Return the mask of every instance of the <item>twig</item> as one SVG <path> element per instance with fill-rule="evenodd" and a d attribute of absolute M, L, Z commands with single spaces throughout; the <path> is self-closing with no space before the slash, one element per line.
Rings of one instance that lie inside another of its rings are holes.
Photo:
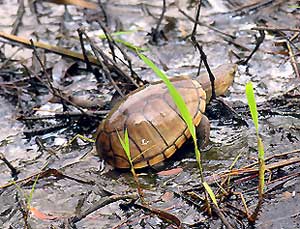
<path fill-rule="evenodd" d="M 218 207 L 213 204 L 211 206 L 213 210 L 218 216 L 221 220 L 224 225 L 225 225 L 227 229 L 232 229 L 234 228 L 228 221 L 225 217 L 224 215 Z"/>
<path fill-rule="evenodd" d="M 260 36 L 261 37 L 256 38 L 256 45 L 255 47 L 248 57 L 244 60 L 239 61 L 239 64 L 246 65 L 250 59 L 251 59 L 254 54 L 259 48 L 262 43 L 263 43 L 265 36 L 265 34 L 263 30 L 259 30 Z"/>
<path fill-rule="evenodd" d="M 151 43 L 154 44 L 158 44 L 159 38 L 163 37 L 166 41 L 167 39 L 164 34 L 162 30 L 160 30 L 160 27 L 166 11 L 166 0 L 163 0 L 163 2 L 162 11 L 160 16 L 157 22 L 156 27 L 151 29 L 151 33 L 148 34 L 151 36 Z"/>
<path fill-rule="evenodd" d="M 258 0 L 259 1 L 242 6 L 241 7 L 236 9 L 230 12 L 234 12 L 236 13 L 240 11 L 242 11 L 238 14 L 235 15 L 239 15 L 247 13 L 247 12 L 243 11 L 246 10 L 248 11 L 248 13 L 252 11 L 256 10 L 263 7 L 266 7 L 271 4 L 275 1 L 279 2 L 277 1 L 279 0 L 262 0 L 264 1 Z M 287 1 L 285 0 L 280 0 L 282 1 L 278 1 L 280 2 Z"/>
<path fill-rule="evenodd" d="M 75 181 L 82 184 L 93 185 L 96 183 L 93 181 L 87 181 L 75 178 L 64 174 L 58 170 L 56 169 L 46 169 L 48 170 L 38 172 L 22 179 L 17 180 L 0 186 L 0 189 L 3 189 L 11 186 L 16 184 L 23 183 L 27 184 L 28 183 L 35 179 L 38 175 L 39 179 L 47 177 L 54 176 L 57 178 L 64 178 Z"/>
<path fill-rule="evenodd" d="M 300 49 L 292 42 L 294 38 L 295 39 L 299 34 L 299 31 L 296 31 L 296 34 L 290 39 L 283 31 L 285 30 L 277 30 L 278 34 L 282 36 L 286 41 L 288 43 L 292 46 L 298 51 L 300 51 Z M 259 30 L 260 27 L 256 27 L 256 28 L 258 31 L 265 31 L 265 28 L 269 28 L 267 27 L 261 27 L 261 29 L 262 30 Z"/>
<path fill-rule="evenodd" d="M 239 169 L 233 169 L 216 174 L 212 176 L 206 178 L 206 182 L 210 185 L 215 183 L 226 177 L 231 176 L 231 180 L 238 180 L 239 177 L 243 176 L 247 176 L 255 174 L 258 174 L 258 168 L 253 167 L 258 164 L 256 162 L 244 167 L 243 167 Z M 266 164 L 266 170 L 270 171 L 281 168 L 287 166 L 296 164 L 300 163 L 300 158 L 296 156 L 295 157 L 287 159 L 282 162 L 273 162 L 275 163 Z M 270 160 L 270 159 L 288 155 L 288 153 L 294 154 L 299 153 L 300 153 L 300 150 L 295 150 L 290 152 L 281 154 L 277 154 L 270 157 L 265 160 L 265 161 Z M 204 186 L 200 185 L 199 185 L 180 191 L 183 192 L 188 192 L 198 190 L 202 190 Z"/>
<path fill-rule="evenodd" d="M 114 45 L 112 40 L 113 40 L 112 38 L 105 27 L 104 27 L 100 21 L 101 20 L 98 20 L 98 24 L 99 24 L 106 37 L 108 44 L 109 48 L 111 52 L 112 57 L 114 62 L 116 62 L 116 57 Z"/>
<path fill-rule="evenodd" d="M 154 214 L 155 214 L 160 218 L 171 223 L 176 225 L 178 229 L 180 229 L 182 226 L 182 224 L 179 218 L 172 214 L 164 210 L 152 207 L 148 205 L 144 205 L 136 204 L 135 202 L 134 206 L 140 208 L 144 210 L 147 210 Z"/>
<path fill-rule="evenodd" d="M 31 40 L 30 39 L 31 46 L 33 50 L 33 53 L 36 57 L 40 64 L 40 65 L 42 68 L 46 77 L 48 83 L 46 86 L 53 95 L 56 96 L 61 99 L 63 106 L 65 106 L 65 103 L 63 102 L 66 102 L 78 109 L 78 110 L 84 114 L 85 114 L 85 111 L 80 107 L 75 104 L 68 99 L 63 96 L 62 95 L 60 91 L 53 86 L 51 82 L 50 77 L 44 65 L 39 57 L 39 56 L 35 47 L 35 43 Z M 43 82 L 37 75 L 36 78 Z"/>
<path fill-rule="evenodd" d="M 203 59 L 203 61 L 209 76 L 211 83 L 212 90 L 212 94 L 211 99 L 216 97 L 214 83 L 215 78 L 212 73 L 208 65 L 207 59 L 205 54 L 202 49 L 202 48 L 196 40 L 196 37 L 195 37 L 197 29 L 197 25 L 199 20 L 201 6 L 202 4 L 202 0 L 200 0 L 197 8 L 195 21 L 191 36 L 191 40 L 194 46 L 199 50 L 201 58 L 200 59 L 198 71 L 199 74 L 200 72 L 199 70 Z M 205 196 L 205 203 L 207 204 L 207 208 L 209 213 L 211 212 L 211 206 L 208 200 L 208 194 L 205 190 L 204 194 Z M 201 164 L 201 160 L 200 159 L 199 168 L 200 172 L 200 176 L 202 184 L 204 183 L 203 169 Z"/>
<path fill-rule="evenodd" d="M 211 70 L 207 61 L 207 57 L 202 48 L 197 41 L 195 35 L 196 35 L 197 25 L 199 20 L 201 5 L 202 0 L 200 2 L 197 9 L 196 17 L 193 29 L 191 36 L 191 40 L 193 44 L 198 50 L 201 56 L 199 64 L 198 73 L 200 73 L 200 68 L 202 61 L 203 61 L 209 76 L 211 84 L 212 91 L 211 100 L 216 98 L 215 87 L 215 83 L 214 85 L 215 79 L 215 78 Z"/>
<path fill-rule="evenodd" d="M 275 180 L 271 180 L 273 181 L 267 183 L 267 191 L 266 189 L 265 194 L 269 193 L 273 191 L 279 186 L 281 186 L 287 182 L 295 178 L 300 176 L 300 172 L 296 172 L 298 173 L 289 174 L 283 177 L 281 177 Z"/>
<path fill-rule="evenodd" d="M 120 89 L 119 90 L 118 86 L 113 79 L 110 72 L 107 70 L 105 70 L 105 66 L 111 65 L 112 66 L 111 70 L 112 68 L 111 72 L 117 74 L 117 76 L 122 77 L 123 81 L 127 79 L 132 83 L 132 85 L 138 88 L 139 86 L 135 80 L 123 71 L 119 65 L 110 58 L 99 48 L 95 45 L 94 44 L 85 32 L 83 30 L 83 33 L 90 44 L 91 47 L 93 51 L 96 56 L 98 61 L 101 61 L 99 55 L 100 55 L 103 61 L 103 66 L 106 73 L 108 77 L 110 77 L 111 82 L 113 83 L 116 89 L 121 96 L 124 97 L 124 95 Z"/>
<path fill-rule="evenodd" d="M 106 12 L 105 7 L 101 0 L 98 0 L 98 5 L 99 5 L 102 12 L 103 13 L 104 21 L 107 27 L 108 25 L 108 17 Z"/>
<path fill-rule="evenodd" d="M 232 39 L 236 39 L 236 37 L 235 36 L 224 32 L 220 30 L 215 27 L 211 26 L 199 21 L 197 21 L 193 18 L 180 8 L 178 7 L 180 6 L 177 6 L 180 13 L 181 13 L 190 20 L 194 23 L 197 23 L 198 25 L 206 27 L 218 33 L 231 38 Z"/>
<path fill-rule="evenodd" d="M 287 157 L 288 155 L 297 154 L 299 153 L 300 155 L 300 149 L 296 149 L 296 150 L 286 152 L 278 154 L 274 154 L 266 158 L 265 157 L 265 162 L 266 162 L 272 159 L 278 158 Z M 256 166 L 258 163 L 259 162 L 255 162 L 253 163 L 243 167 L 244 168 L 248 168 Z"/>
<path fill-rule="evenodd" d="M 80 214 L 76 216 L 69 218 L 68 221 L 71 225 L 76 223 L 80 221 L 86 217 L 90 214 L 107 205 L 120 200 L 127 200 L 129 199 L 134 200 L 138 198 L 139 197 L 135 194 L 132 194 L 128 195 L 110 195 L 112 196 L 102 198 L 102 199 L 95 203 L 89 208 Z"/>
<path fill-rule="evenodd" d="M 109 61 L 113 63 L 116 63 L 112 61 L 111 61 L 109 57 L 100 49 L 99 49 L 95 46 L 87 35 L 83 30 L 80 30 L 81 33 L 84 34 L 90 45 L 99 63 L 100 61 L 102 69 L 102 70 L 107 78 L 108 76 L 108 78 L 116 90 L 123 99 L 125 96 L 113 78 L 112 79 L 111 73 L 107 67 L 109 63 L 107 62 Z M 118 69 L 120 73 L 122 73 L 124 72 L 120 69 Z M 101 58 L 99 56 L 100 53 Z M 102 60 L 100 59 L 102 58 Z"/>
<path fill-rule="evenodd" d="M 82 112 L 74 111 L 69 111 L 67 112 L 58 112 L 53 115 L 32 116 L 28 116 L 24 117 L 24 116 L 17 117 L 17 120 L 28 121 L 42 120 L 49 119 L 61 119 L 66 118 L 64 119 L 70 118 L 77 119 L 83 116 Z M 104 110 L 100 111 L 86 111 L 84 115 L 94 118 L 101 119 L 105 117 L 109 112 L 109 110 Z"/>
<path fill-rule="evenodd" d="M 291 64 L 293 68 L 296 75 L 296 77 L 300 79 L 300 75 L 297 61 L 294 54 L 293 50 L 289 42 L 286 42 L 287 48 L 288 48 L 288 52 L 290 57 Z"/>
<path fill-rule="evenodd" d="M 46 77 L 47 82 L 48 84 L 48 88 L 53 95 L 55 94 L 55 90 L 51 82 L 50 76 L 49 76 L 47 71 L 43 63 L 40 58 L 36 49 L 34 43 L 32 39 L 30 39 L 31 45 L 33 50 L 33 54 L 37 59 Z"/>
<path fill-rule="evenodd" d="M 23 130 L 24 135 L 28 137 L 30 137 L 38 135 L 42 135 L 58 130 L 62 129 L 67 127 L 70 123 L 66 121 L 66 122 L 59 124 L 54 125 L 47 127 L 40 128 L 36 129 L 28 130 Z"/>
<path fill-rule="evenodd" d="M 156 26 L 155 30 L 158 32 L 161 25 L 162 21 L 164 17 L 164 15 L 166 11 L 166 0 L 163 0 L 163 6 L 161 14 Z"/>
<path fill-rule="evenodd" d="M 87 70 L 93 73 L 98 83 L 102 82 L 101 81 L 100 79 L 101 77 L 99 73 L 99 71 L 97 71 L 94 69 L 93 68 L 91 62 L 90 62 L 88 57 L 86 53 L 85 46 L 84 47 L 83 35 L 82 37 L 83 33 L 80 31 L 83 29 L 79 28 L 77 30 L 79 37 L 81 47 L 83 56 L 87 67 Z"/>
<path fill-rule="evenodd" d="M 44 152 L 46 152 L 49 154 L 49 158 L 51 156 L 55 156 L 58 159 L 60 159 L 56 153 L 56 149 L 55 151 L 54 149 L 50 147 L 46 147 L 44 144 L 43 140 L 41 138 L 37 137 L 36 136 L 35 141 L 38 147 L 38 151 L 42 152 L 36 157 L 35 158 L 36 160 L 43 155 Z"/>
<path fill-rule="evenodd" d="M 84 56 L 80 53 L 75 52 L 71 51 L 68 49 L 56 46 L 52 46 L 48 44 L 41 42 L 34 42 L 34 46 L 56 54 L 71 58 L 76 60 L 83 61 L 84 61 Z M 2 32 L 0 32 L 0 37 L 13 42 L 15 44 L 21 44 L 26 46 L 27 47 L 32 48 L 32 46 L 30 40 L 20 37 Z M 96 58 L 92 56 L 88 56 L 90 62 L 94 65 L 95 65 L 99 66 L 99 62 Z M 108 66 L 109 69 L 113 69 L 113 66 L 109 65 Z"/>
<path fill-rule="evenodd" d="M 285 31 L 296 32 L 300 32 L 300 29 L 296 28 L 283 28 L 267 27 L 260 26 L 258 27 L 254 27 L 250 29 L 252 30 L 256 30 L 261 31 L 259 30 L 270 31 L 276 32 L 281 31 L 279 32 Z"/>
<path fill-rule="evenodd" d="M 32 228 L 28 221 L 29 211 L 29 210 L 24 201 L 19 195 L 17 191 L 16 196 L 16 198 L 17 206 L 20 211 L 22 215 L 23 221 L 24 219 L 24 224 L 23 228 L 26 229 L 30 229 Z"/>
<path fill-rule="evenodd" d="M 21 26 L 23 16 L 25 12 L 24 1 L 25 0 L 20 0 L 19 3 L 19 7 L 17 11 L 17 17 L 12 26 L 12 29 L 11 34 L 17 34 L 20 24 Z"/>
<path fill-rule="evenodd" d="M 123 63 L 129 68 L 131 75 L 130 77 L 134 78 L 129 80 L 132 82 L 136 80 L 135 89 L 146 84 L 147 82 L 141 79 L 133 69 L 132 66 L 132 61 L 130 57 L 127 54 L 118 44 L 114 39 L 113 36 L 111 36 L 107 30 L 107 29 L 98 19 L 98 22 L 101 27 L 101 28 L 105 34 L 106 38 L 110 44 L 111 45 L 116 47 L 122 54 L 124 58 L 127 62 L 129 64 L 124 63 L 122 59 L 122 63 Z M 120 59 L 116 55 L 116 58 Z"/>
<path fill-rule="evenodd" d="M 12 177 L 17 178 L 17 174 L 18 174 L 21 172 L 15 168 L 5 157 L 3 153 L 0 153 L 0 160 L 2 160 L 11 171 Z"/>

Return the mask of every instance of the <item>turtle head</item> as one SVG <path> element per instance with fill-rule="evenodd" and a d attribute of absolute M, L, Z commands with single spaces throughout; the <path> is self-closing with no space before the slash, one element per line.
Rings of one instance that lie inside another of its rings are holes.
<path fill-rule="evenodd" d="M 223 64 L 212 70 L 213 74 L 215 77 L 215 88 L 216 96 L 223 95 L 225 94 L 228 89 L 232 84 L 236 70 L 237 70 L 237 65 L 235 64 Z M 196 79 L 202 86 L 206 93 L 207 99 L 206 98 L 207 103 L 210 100 L 211 96 L 211 83 L 209 77 L 207 73 L 203 73 L 205 74 L 202 74 L 198 77 Z"/>

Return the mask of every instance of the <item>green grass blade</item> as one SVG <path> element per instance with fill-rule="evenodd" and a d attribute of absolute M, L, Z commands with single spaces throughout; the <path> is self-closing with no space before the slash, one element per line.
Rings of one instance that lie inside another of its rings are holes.
<path fill-rule="evenodd" d="M 110 33 L 110 35 L 114 37 L 114 36 L 118 36 L 131 34 L 137 31 L 135 30 L 130 30 L 128 31 L 121 31 Z M 101 39 L 106 39 L 106 35 L 105 34 L 101 34 L 97 36 Z"/>
<path fill-rule="evenodd" d="M 124 140 L 126 148 L 125 150 L 127 155 L 127 156 L 131 158 L 130 150 L 129 145 L 129 140 L 128 131 L 126 128 L 125 133 Z"/>
<path fill-rule="evenodd" d="M 11 184 L 12 183 L 13 183 L 19 192 L 23 195 L 26 200 L 28 200 L 29 197 L 22 189 L 16 182 L 17 181 L 12 180 Z"/>
<path fill-rule="evenodd" d="M 30 208 L 33 196 L 33 194 L 35 190 L 36 185 L 39 178 L 40 174 L 38 174 L 34 182 L 31 190 L 29 195 L 27 199 L 27 206 L 29 210 Z"/>
<path fill-rule="evenodd" d="M 192 117 L 186 105 L 184 100 L 180 94 L 175 87 L 164 73 L 148 58 L 144 55 L 138 52 L 137 51 L 138 56 L 144 61 L 146 65 L 148 65 L 161 80 L 165 83 L 174 102 L 180 112 L 181 116 L 184 120 L 192 137 L 194 144 L 194 149 L 197 162 L 200 172 L 201 180 L 204 186 L 204 181 L 203 170 L 201 160 L 201 153 L 198 147 L 197 140 L 196 132 Z M 216 203 L 217 203 L 213 192 L 207 184 L 205 184 L 207 185 L 210 191 L 210 195 L 215 204 Z M 207 194 L 205 195 L 207 204 L 209 207 L 209 203 L 207 199 Z"/>
<path fill-rule="evenodd" d="M 300 7 L 299 5 L 289 5 L 288 8 L 297 9 L 299 9 Z"/>
<path fill-rule="evenodd" d="M 129 130 L 125 129 L 124 137 L 124 141 L 119 134 L 120 133 L 116 130 L 119 140 L 120 144 L 121 142 L 122 147 L 124 150 L 128 159 L 130 165 L 130 169 L 136 183 L 138 192 L 142 203 L 144 204 L 148 204 L 145 201 L 143 191 L 139 182 L 138 177 L 135 171 L 135 169 L 133 165 L 133 161 L 131 157 L 130 149 L 130 145 L 128 131 Z"/>
<path fill-rule="evenodd" d="M 118 131 L 116 131 L 120 142 L 122 146 L 122 148 L 123 148 L 128 159 L 132 167 L 132 160 L 130 152 L 129 139 L 128 132 L 126 128 L 124 135 L 124 141 L 121 136 L 120 136 Z"/>
<path fill-rule="evenodd" d="M 133 44 L 122 39 L 116 38 L 114 38 L 114 41 L 122 44 L 128 48 L 136 52 L 137 51 L 146 51 L 149 49 L 145 48 L 144 48 L 136 46 Z"/>
<path fill-rule="evenodd" d="M 208 182 L 203 182 L 203 185 L 205 189 L 209 195 L 211 199 L 214 204 L 214 205 L 218 207 L 218 204 L 215 196 L 211 188 L 207 183 Z"/>
<path fill-rule="evenodd" d="M 129 34 L 137 31 L 118 31 L 120 32 L 115 32 L 108 35 L 109 36 L 111 41 L 112 39 L 116 42 L 122 44 L 128 48 L 136 52 L 141 51 L 145 51 L 149 49 L 145 48 L 142 48 L 135 45 L 125 40 L 118 38 L 114 38 L 117 36 Z M 98 36 L 100 39 L 107 39 L 106 35 L 104 34 L 102 34 Z"/>
<path fill-rule="evenodd" d="M 256 133 L 258 134 L 258 116 L 257 107 L 254 94 L 253 86 L 252 82 L 248 82 L 246 85 L 246 95 L 252 118 L 253 121 L 256 129 Z"/>
<path fill-rule="evenodd" d="M 154 72 L 166 85 L 173 100 L 180 112 L 182 117 L 187 125 L 190 132 L 194 140 L 195 138 L 196 140 L 196 134 L 195 129 L 192 118 L 182 97 L 168 78 L 151 60 L 144 55 L 140 53 L 138 53 L 139 57 L 151 68 Z"/>
<path fill-rule="evenodd" d="M 258 116 L 257 107 L 255 99 L 253 87 L 252 82 L 248 82 L 246 85 L 246 95 L 248 102 L 249 107 L 251 114 L 252 119 L 254 123 L 256 130 L 258 148 L 258 152 L 259 170 L 259 196 L 262 201 L 264 191 L 265 178 L 264 180 L 265 173 L 265 162 L 264 157 L 265 153 L 264 152 L 264 148 L 262 140 L 259 135 L 258 120 Z"/>

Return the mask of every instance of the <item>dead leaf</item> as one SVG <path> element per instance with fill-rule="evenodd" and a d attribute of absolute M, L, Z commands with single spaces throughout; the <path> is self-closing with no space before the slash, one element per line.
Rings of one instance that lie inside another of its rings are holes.
<path fill-rule="evenodd" d="M 97 5 L 94 3 L 82 0 L 48 0 L 46 1 L 58 4 L 71 5 L 79 6 L 84 8 L 95 9 L 97 8 Z"/>
<path fill-rule="evenodd" d="M 167 202 L 171 200 L 172 198 L 173 200 L 174 194 L 173 192 L 166 192 L 161 196 L 161 200 L 165 202 Z"/>
<path fill-rule="evenodd" d="M 29 209 L 33 216 L 41 220 L 54 220 L 58 218 L 57 216 L 50 216 L 46 214 L 43 213 L 37 209 L 33 207 L 29 207 L 31 208 Z"/>
<path fill-rule="evenodd" d="M 168 170 L 161 171 L 157 173 L 158 175 L 163 176 L 167 176 L 176 175 L 182 172 L 184 170 L 180 167 L 176 168 Z"/>

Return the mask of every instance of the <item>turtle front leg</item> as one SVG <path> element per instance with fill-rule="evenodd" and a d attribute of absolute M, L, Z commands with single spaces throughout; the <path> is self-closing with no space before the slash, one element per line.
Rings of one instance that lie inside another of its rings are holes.
<path fill-rule="evenodd" d="M 208 119 L 204 114 L 201 119 L 200 123 L 196 128 L 197 135 L 198 139 L 198 145 L 200 149 L 201 149 L 205 148 L 208 144 L 209 143 L 210 129 L 210 123 Z"/>

